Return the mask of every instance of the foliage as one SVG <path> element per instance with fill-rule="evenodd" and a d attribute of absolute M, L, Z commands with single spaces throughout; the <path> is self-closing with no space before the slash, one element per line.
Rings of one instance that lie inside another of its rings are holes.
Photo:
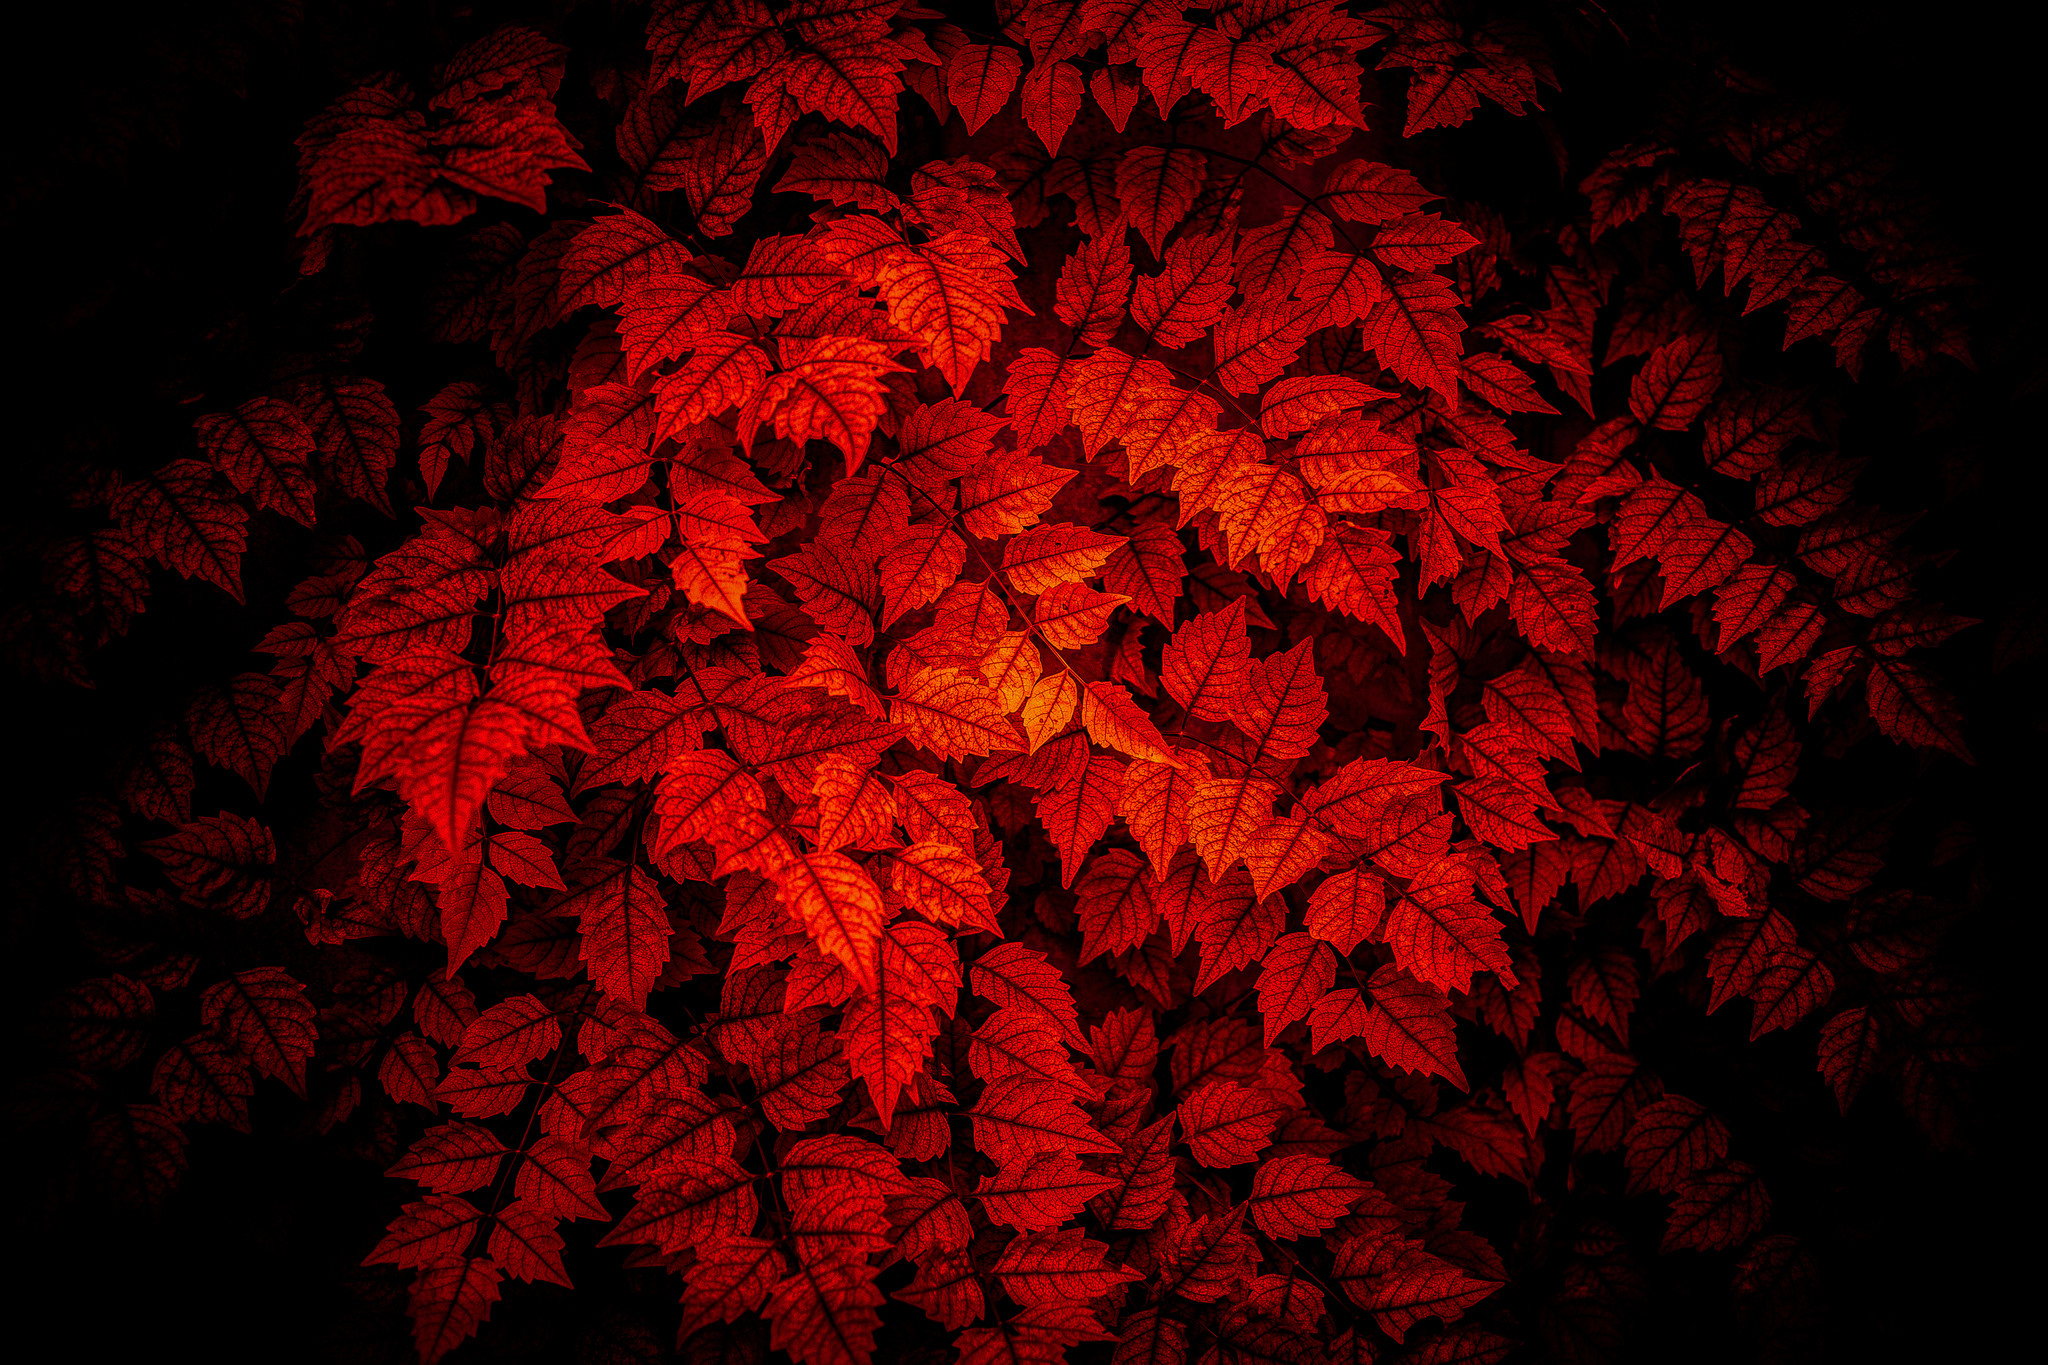
<path fill-rule="evenodd" d="M 403 1281 L 420 1359 L 439 1360 L 533 1282 L 570 1286 L 569 1262 L 667 1274 L 687 1355 L 845 1365 L 950 1344 L 963 1362 L 1054 1359 L 1089 1342 L 1120 1360 L 1499 1360 L 1524 1341 L 1568 1357 L 1614 1351 L 1651 1254 L 1727 1254 L 1738 1299 L 1794 1331 L 1806 1251 L 1775 1225 L 1765 1158 L 1643 1044 L 1645 1000 L 1791 1034 L 1843 1112 L 1882 1079 L 1936 1144 L 1954 1140 L 1966 1073 L 1983 1059 L 1967 992 L 1936 956 L 1948 908 L 1886 864 L 1905 792 L 1845 789 L 1810 770 L 1863 741 L 1970 765 L 1970 736 L 1933 651 L 1972 622 L 1927 599 L 1910 516 L 1864 495 L 1865 460 L 1836 440 L 1844 391 L 1970 365 L 1956 265 L 1831 118 L 1704 63 L 1685 70 L 1658 121 L 1586 156 L 1547 121 L 1561 53 L 1620 41 L 1594 5 L 1518 18 L 1466 5 L 1039 3 L 981 17 L 835 0 L 665 0 L 607 21 L 485 24 L 412 74 L 366 77 L 304 125 L 293 211 L 305 287 L 409 254 L 436 262 L 421 321 L 430 371 L 372 376 L 306 355 L 196 417 L 191 447 L 148 471 L 88 468 L 10 637 L 29 666 L 79 683 L 173 573 L 242 602 L 252 548 L 295 536 L 308 567 L 254 647 L 263 669 L 221 673 L 69 815 L 54 856 L 105 965 L 46 1010 L 48 1116 L 79 1124 L 102 1192 L 147 1207 L 174 1198 L 191 1132 L 289 1109 L 311 1133 L 349 1133 L 401 1183 L 366 1264 Z M 1540 195 L 1466 176 L 1460 141 L 1500 126 L 1540 128 L 1569 183 Z M 185 945 L 217 920 L 286 924 L 304 941 L 231 967 Z M 1474 1183 L 1542 1225 L 1467 1227 Z M 1665 1216 L 1634 1246 L 1615 1208 L 1640 1199 Z"/>

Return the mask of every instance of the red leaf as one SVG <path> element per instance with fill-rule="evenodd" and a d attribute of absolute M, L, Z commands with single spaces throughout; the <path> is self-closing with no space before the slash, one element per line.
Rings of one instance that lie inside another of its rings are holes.
<path fill-rule="evenodd" d="M 867 278 L 878 287 L 894 326 L 919 339 L 921 357 L 940 372 L 956 395 L 965 393 L 968 378 L 980 361 L 987 358 L 1004 325 L 1005 309 L 1030 314 L 1014 289 L 1005 252 L 972 232 L 948 232 L 921 246 L 897 245 L 883 251 L 868 270 Z"/>
<path fill-rule="evenodd" d="M 183 1122 L 220 1122 L 243 1132 L 249 1131 L 247 1103 L 254 1092 L 247 1061 L 210 1032 L 202 1032 L 174 1045 L 159 1058 L 151 1080 L 151 1091 L 166 1113 Z"/>
<path fill-rule="evenodd" d="M 1500 1287 L 1497 1283 L 1473 1278 L 1457 1266 L 1425 1250 L 1422 1245 L 1392 1232 L 1355 1238 L 1338 1247 L 1334 1277 L 1349 1297 L 1373 1315 L 1380 1328 L 1398 1341 L 1423 1318 L 1433 1316 L 1450 1323 Z"/>
<path fill-rule="evenodd" d="M 556 1229 L 557 1216 L 552 1208 L 520 1200 L 498 1211 L 487 1242 L 491 1257 L 508 1274 L 528 1283 L 543 1281 L 573 1289 L 561 1260 L 565 1242 Z"/>
<path fill-rule="evenodd" d="M 1087 682 L 1080 698 L 1080 718 L 1092 740 L 1136 759 L 1175 768 L 1181 765 L 1148 715 L 1139 707 L 1122 686 L 1111 682 Z"/>
<path fill-rule="evenodd" d="M 1183 1135 L 1198 1162 L 1211 1167 L 1228 1167 L 1253 1161 L 1270 1140 L 1273 1127 L 1288 1109 L 1266 1091 L 1252 1089 L 1224 1079 L 1205 1083 L 1185 1099 L 1176 1111 Z"/>
<path fill-rule="evenodd" d="M 1629 407 L 1638 421 L 1661 430 L 1683 431 L 1701 416 L 1720 384 L 1722 365 L 1715 334 L 1708 329 L 1687 334 L 1655 350 L 1632 382 Z"/>
<path fill-rule="evenodd" d="M 1046 962 L 1043 953 L 1036 953 L 1015 944 L 1003 944 L 981 955 L 973 962 L 969 980 L 974 992 L 1004 1008 L 1013 1008 L 1041 1021 L 1067 1046 L 1080 1050 L 1086 1048 L 1070 991 L 1058 972 Z"/>
<path fill-rule="evenodd" d="M 1261 1164 L 1254 1175 L 1252 1193 L 1247 1205 L 1252 1219 L 1269 1236 L 1277 1238 L 1311 1237 L 1334 1225 L 1372 1186 L 1344 1172 L 1324 1157 L 1302 1153 L 1291 1153 L 1272 1157 Z"/>
<path fill-rule="evenodd" d="M 1066 62 L 1041 61 L 1034 64 L 1024 77 L 1021 96 L 1023 118 L 1050 153 L 1056 155 L 1067 131 L 1080 110 L 1082 98 L 1082 83 L 1078 72 Z"/>
<path fill-rule="evenodd" d="M 279 968 L 249 968 L 208 988 L 201 997 L 201 1014 L 206 1026 L 240 1053 L 262 1074 L 282 1081 L 303 1095 L 305 1067 L 316 1042 L 315 1012 L 302 985 Z"/>
<path fill-rule="evenodd" d="M 1742 1162 L 1730 1159 L 1686 1179 L 1675 1192 L 1670 1217 L 1660 1248 L 1666 1252 L 1679 1249 L 1706 1251 L 1726 1250 L 1738 1246 L 1760 1231 L 1769 1215 L 1771 1201 L 1754 1169 Z"/>
<path fill-rule="evenodd" d="M 494 1179 L 507 1148 L 487 1129 L 471 1123 L 449 1123 L 430 1128 L 386 1174 L 415 1181 L 436 1193 L 459 1193 L 480 1188 Z"/>
<path fill-rule="evenodd" d="M 229 813 L 184 824 L 175 834 L 151 840 L 141 845 L 165 866 L 166 874 L 186 901 L 218 910 L 232 918 L 249 919 L 267 909 L 273 889 L 269 869 L 276 857 L 276 846 L 270 831 L 255 822 Z"/>
<path fill-rule="evenodd" d="M 1446 857 L 1417 872 L 1403 893 L 1391 899 L 1382 931 L 1394 954 L 1396 964 L 1416 979 L 1445 992 L 1469 992 L 1472 972 L 1492 971 L 1511 989 L 1515 981 L 1497 919 L 1475 899 L 1471 872 L 1462 859 Z"/>
<path fill-rule="evenodd" d="M 976 1148 L 1022 1157 L 1041 1152 L 1059 1153 L 1069 1160 L 1082 1152 L 1111 1153 L 1118 1148 L 1090 1127 L 1084 1115 L 1060 1089 L 1038 1078 L 1013 1074 L 990 1083 L 970 1112 Z"/>
<path fill-rule="evenodd" d="M 241 602 L 240 558 L 246 544 L 247 512 L 230 498 L 211 466 L 197 460 L 176 460 L 133 483 L 122 486 L 114 496 L 110 510 L 135 544 L 167 568 L 213 583 Z"/>
<path fill-rule="evenodd" d="M 1446 263 L 1479 243 L 1456 224 L 1445 222 L 1435 214 L 1412 214 L 1383 225 L 1374 236 L 1372 250 L 1385 264 L 1406 270 L 1425 271 Z"/>
<path fill-rule="evenodd" d="M 995 693 L 979 678 L 951 668 L 925 668 L 913 675 L 890 701 L 891 720 L 906 727 L 914 738 L 942 758 L 990 753 L 998 749 L 1023 749 L 1026 741 L 1007 717 Z"/>
<path fill-rule="evenodd" d="M 1049 1231 L 1074 1218 L 1087 1200 L 1118 1187 L 1116 1179 L 1076 1170 L 1069 1159 L 1058 1153 L 1040 1152 L 1001 1168 L 995 1175 L 984 1178 L 976 1192 L 990 1218 L 1028 1232 Z"/>
<path fill-rule="evenodd" d="M 945 67 L 947 95 L 958 109 L 970 135 L 979 131 L 1007 102 L 1017 82 L 1023 64 L 1015 50 L 1004 46 L 965 43 L 952 53 Z"/>
<path fill-rule="evenodd" d="M 1308 934 L 1292 933 L 1282 936 L 1262 961 L 1258 989 L 1259 1010 L 1263 1018 L 1264 1038 L 1269 1048 L 1292 1023 L 1306 1018 L 1316 1002 L 1335 983 L 1336 959 L 1327 944 Z"/>
<path fill-rule="evenodd" d="M 1242 598 L 1222 610 L 1203 614 L 1181 626 L 1162 652 L 1161 681 L 1171 695 L 1197 720 L 1226 720 L 1243 713 L 1252 670 Z"/>
<path fill-rule="evenodd" d="M 1204 779 L 1201 770 L 1192 766 L 1174 767 L 1142 761 L 1134 763 L 1127 769 L 1115 812 L 1122 817 L 1149 860 L 1154 877 L 1163 876 L 1176 851 L 1188 841 L 1187 805 L 1196 786 Z"/>
<path fill-rule="evenodd" d="M 1201 152 L 1187 147 L 1138 146 L 1126 152 L 1118 162 L 1116 173 L 1116 196 L 1123 210 L 1157 258 L 1162 254 L 1165 238 L 1184 218 L 1199 192 L 1207 167 Z"/>
<path fill-rule="evenodd" d="M 1120 1284 L 1142 1278 L 1136 1270 L 1105 1264 L 1109 1246 L 1088 1239 L 1080 1228 L 1068 1228 L 1057 1231 L 1025 1232 L 1007 1245 L 993 1270 L 1010 1296 L 1028 1307 L 1065 1301 L 1069 1302 L 1102 1297 Z"/>
<path fill-rule="evenodd" d="M 1439 197 L 1428 192 L 1405 170 L 1355 159 L 1332 169 L 1325 183 L 1325 194 L 1334 210 L 1353 221 L 1375 224 L 1388 222 L 1419 211 L 1421 207 Z"/>
<path fill-rule="evenodd" d="M 783 864 L 769 874 L 786 909 L 828 959 L 844 967 L 862 988 L 871 991 L 875 988 L 884 911 L 880 891 L 864 868 L 842 853 L 813 851 Z"/>
<path fill-rule="evenodd" d="M 1125 543 L 1123 539 L 1071 525 L 1040 525 L 1015 536 L 1004 549 L 1003 566 L 1014 589 L 1027 594 L 1041 594 L 1059 583 L 1077 583 L 1096 574 L 1110 555 Z"/>
<path fill-rule="evenodd" d="M 730 1322 L 746 1311 L 758 1311 L 785 1271 L 782 1255 L 773 1242 L 746 1236 L 712 1238 L 693 1245 L 693 1260 L 684 1269 L 684 1308 L 681 1335 L 686 1339 L 700 1327 L 711 1322 Z"/>
<path fill-rule="evenodd" d="M 377 381 L 335 374 L 305 377 L 277 395 L 298 408 L 314 441 L 322 471 L 346 494 L 366 501 L 388 516 L 391 512 L 386 488 L 401 443 L 397 410 Z"/>
<path fill-rule="evenodd" d="M 1695 1174 L 1716 1165 L 1728 1153 L 1728 1130 L 1701 1106 L 1684 1097 L 1670 1096 L 1642 1108 L 1629 1128 L 1625 1141 L 1630 1193 L 1652 1190 L 1668 1194 L 1677 1191 Z"/>
<path fill-rule="evenodd" d="M 200 442 L 237 490 L 250 495 L 257 505 L 281 512 L 310 527 L 314 522 L 314 488 L 310 461 L 316 452 L 315 439 L 296 408 L 275 398 L 256 398 L 227 413 L 211 414 L 195 422 Z"/>
<path fill-rule="evenodd" d="M 639 1010 L 670 956 L 669 940 L 671 929 L 658 886 L 642 868 L 605 859 L 593 859 L 567 868 L 570 890 L 547 907 L 552 914 L 575 917 L 582 934 L 581 953 L 594 983 L 606 996 Z"/>
<path fill-rule="evenodd" d="M 551 1052 L 562 1038 L 554 1012 L 530 993 L 493 1005 L 468 1026 L 452 1060 L 458 1065 L 476 1065 L 500 1071 L 517 1070 Z"/>
<path fill-rule="evenodd" d="M 1702 502 L 1694 494 L 1655 476 L 1634 489 L 1623 501 L 1609 530 L 1616 568 L 1639 559 L 1654 557 L 1659 563 L 1664 584 L 1660 608 L 1698 592 L 1719 587 L 1746 563 L 1754 548 L 1748 536 L 1708 515 Z"/>
<path fill-rule="evenodd" d="M 415 1346 L 424 1365 L 431 1365 L 477 1332 L 500 1295 L 501 1269 L 489 1258 L 468 1259 L 456 1254 L 420 1267 L 411 1290 L 408 1312 L 413 1320 Z"/>
<path fill-rule="evenodd" d="M 1161 345 L 1170 348 L 1183 346 L 1199 337 L 1224 316 L 1233 289 L 1231 283 L 1234 266 L 1231 233 L 1215 233 L 1197 236 L 1183 235 L 1164 251 L 1162 274 L 1137 279 L 1129 311 L 1140 327 Z"/>
<path fill-rule="evenodd" d="M 1455 1036 L 1444 996 L 1389 963 L 1377 969 L 1367 984 L 1369 1003 L 1349 987 L 1329 992 L 1315 1007 L 1309 1019 L 1319 1051 L 1326 1038 L 1362 1037 L 1373 1054 L 1401 1069 L 1444 1076 L 1462 1089 L 1468 1087 L 1456 1055 Z"/>

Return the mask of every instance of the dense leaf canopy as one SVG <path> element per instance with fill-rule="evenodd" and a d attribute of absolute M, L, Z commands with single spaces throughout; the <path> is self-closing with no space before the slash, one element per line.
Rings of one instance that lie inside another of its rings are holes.
<path fill-rule="evenodd" d="M 40 827 L 36 885 L 82 967 L 40 994 L 17 1114 L 63 1169 L 59 1206 L 176 1214 L 219 1131 L 278 1134 L 388 1176 L 337 1269 L 382 1360 L 402 1311 L 421 1362 L 511 1354 L 519 1314 L 575 1320 L 589 1358 L 1152 1362 L 1618 1360 L 1661 1348 L 1644 1324 L 1706 1295 L 1752 1350 L 1800 1360 L 1826 1336 L 1812 1196 L 1783 1112 L 1824 1137 L 1876 1108 L 1936 1151 L 1972 1143 L 1975 1076 L 1998 1055 L 1973 976 L 1950 945 L 1995 882 L 1972 813 L 2001 734 L 1971 707 L 1979 654 L 2023 670 L 2042 647 L 2038 618 L 1944 603 L 1957 523 L 1921 519 L 1974 469 L 1972 409 L 2013 377 L 1974 328 L 1972 278 L 1935 212 L 1844 118 L 1652 14 L 1572 4 L 1058 1 L 976 8 L 846 0 L 662 0 L 364 30 L 290 148 L 271 148 L 290 267 L 235 341 L 247 363 L 176 391 L 177 444 L 148 452 L 70 441 L 3 634 L 20 672 L 74 690 L 150 650 L 204 661 L 123 719 Z M 1869 432 L 1886 402 L 1953 447 L 1940 475 Z"/>

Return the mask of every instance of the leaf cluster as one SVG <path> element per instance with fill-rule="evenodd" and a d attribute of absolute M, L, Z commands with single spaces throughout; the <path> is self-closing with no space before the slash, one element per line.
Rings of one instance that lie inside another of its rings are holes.
<path fill-rule="evenodd" d="M 147 472 L 87 471 L 72 501 L 93 522 L 48 544 L 40 616 L 11 632 L 46 673 L 80 680 L 171 572 L 242 601 L 252 537 L 303 536 L 317 549 L 254 651 L 274 662 L 205 687 L 75 813 L 57 857 L 67 894 L 135 930 L 45 1012 L 53 1122 L 81 1119 L 103 1191 L 148 1206 L 171 1197 L 196 1125 L 247 1129 L 277 1081 L 309 1130 L 351 1132 L 407 1186 L 362 1262 L 402 1282 L 419 1357 L 430 1365 L 482 1329 L 513 1280 L 572 1286 L 571 1262 L 660 1276 L 686 1356 L 865 1365 L 890 1331 L 968 1362 L 1053 1359 L 1091 1342 L 1121 1361 L 1500 1360 L 1525 1341 L 1564 1355 L 1617 1350 L 1653 1253 L 1728 1253 L 1739 1302 L 1796 1332 L 1807 1252 L 1775 1223 L 1760 1145 L 1640 1044 L 1649 1017 L 1743 1015 L 1749 1042 L 1786 1030 L 1843 1112 L 1881 1076 L 1938 1143 L 1985 1048 L 1938 950 L 1952 907 L 1886 867 L 1902 805 L 1813 772 L 1867 738 L 1951 767 L 1974 759 L 1936 651 L 1973 622 L 1934 603 L 1909 516 L 1877 504 L 1837 420 L 1846 388 L 1969 364 L 1955 268 L 1827 118 L 1692 70 L 1636 140 L 1597 150 L 1545 207 L 1451 197 L 1460 139 L 1547 119 L 1566 49 L 1609 41 L 1576 11 L 1531 22 L 1457 4 L 1052 2 L 970 20 L 895 2 L 657 0 L 623 46 L 523 22 L 483 31 L 428 71 L 360 82 L 305 125 L 293 215 L 308 281 L 429 249 L 438 263 L 421 322 L 441 370 L 373 378 L 321 364 L 198 416 L 191 450 Z M 285 923 L 294 963 L 217 971 L 176 925 Z M 1530 1213 L 1520 1230 L 1465 1217 L 1473 1189 Z M 284 780 L 311 790 L 311 816 L 271 817 Z M 248 789 L 206 814 L 213 768 Z M 197 1031 L 156 1026 L 189 993 Z"/>

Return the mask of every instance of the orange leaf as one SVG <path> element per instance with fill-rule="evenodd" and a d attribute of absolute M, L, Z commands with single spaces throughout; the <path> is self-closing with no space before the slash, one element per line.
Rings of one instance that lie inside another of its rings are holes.
<path fill-rule="evenodd" d="M 1000 749 L 1024 749 L 1027 742 L 1006 715 L 995 692 L 980 679 L 951 668 L 923 668 L 911 676 L 890 703 L 892 721 L 909 727 L 912 738 L 944 759 L 972 755 L 984 755 Z"/>
<path fill-rule="evenodd" d="M 1219 881 L 1227 869 L 1244 855 L 1255 833 L 1266 823 L 1281 789 L 1276 783 L 1260 778 L 1245 776 L 1207 779 L 1195 785 L 1188 798 L 1188 821 L 1190 838 L 1208 870 L 1210 882 Z"/>
<path fill-rule="evenodd" d="M 1190 762 L 1177 768 L 1144 760 L 1131 764 L 1118 805 L 1119 812 L 1152 865 L 1155 875 L 1164 876 L 1169 860 L 1188 840 L 1188 801 L 1196 784 L 1208 777 L 1199 763 Z"/>
<path fill-rule="evenodd" d="M 980 862 L 951 844 L 940 842 L 916 842 L 891 856 L 891 885 L 914 910 L 941 923 L 999 933 L 990 912 L 991 890 Z"/>
<path fill-rule="evenodd" d="M 883 343 L 859 338 L 823 337 L 807 346 L 785 370 L 769 378 L 751 398 L 741 416 L 740 432 L 744 443 L 750 443 L 759 424 L 772 420 L 777 436 L 800 443 L 812 439 L 828 440 L 846 453 L 848 473 L 857 470 L 866 453 L 871 436 L 887 406 L 881 375 L 905 369 L 889 358 L 889 348 Z"/>
<path fill-rule="evenodd" d="M 1039 597 L 1034 607 L 1034 623 L 1043 639 L 1055 649 L 1078 649 L 1094 643 L 1107 628 L 1113 612 L 1130 599 L 1124 596 L 1103 593 L 1078 582 L 1055 583 Z"/>
<path fill-rule="evenodd" d="M 1024 704 L 1021 718 L 1029 744 L 1028 752 L 1035 753 L 1048 739 L 1061 732 L 1073 721 L 1081 695 L 1081 686 L 1071 674 L 1063 669 L 1037 680 Z"/>
<path fill-rule="evenodd" d="M 819 760 L 812 788 L 818 803 L 815 843 L 826 850 L 850 846 L 871 850 L 891 844 L 897 813 L 894 798 L 881 777 L 845 754 L 831 753 Z"/>
<path fill-rule="evenodd" d="M 1136 758 L 1176 768 L 1182 766 L 1148 716 L 1121 686 L 1110 682 L 1088 682 L 1080 699 L 1082 724 L 1093 741 Z"/>
<path fill-rule="evenodd" d="M 886 251 L 874 265 L 871 278 L 888 306 L 891 324 L 920 340 L 922 359 L 940 371 L 955 394 L 964 394 L 972 370 L 988 356 L 1004 325 L 1006 309 L 1030 315 L 1012 284 L 1010 263 L 1002 250 L 974 233 L 954 230 L 920 246 L 903 245 Z"/>
<path fill-rule="evenodd" d="M 1062 487 L 1075 477 L 1075 470 L 1053 466 L 1036 456 L 1020 451 L 998 451 L 990 458 L 977 464 L 961 480 L 961 514 L 963 523 L 971 534 L 989 539 L 1020 532 L 1036 523 Z"/>
<path fill-rule="evenodd" d="M 1037 526 L 1014 537 L 1005 548 L 1003 564 L 1011 584 L 1020 592 L 1037 595 L 1060 583 L 1077 583 L 1096 574 L 1111 554 L 1126 543 L 1125 537 L 1106 535 L 1070 523 Z"/>
<path fill-rule="evenodd" d="M 864 990 L 874 991 L 878 975 L 878 945 L 885 917 L 880 890 L 864 868 L 841 852 L 819 851 L 801 855 L 768 874 L 782 903 L 826 958 L 843 966 Z"/>
<path fill-rule="evenodd" d="M 1197 720 L 1224 721 L 1242 714 L 1252 666 L 1246 632 L 1244 599 L 1236 599 L 1220 610 L 1205 613 L 1181 625 L 1162 652 L 1161 681 L 1171 695 Z"/>

